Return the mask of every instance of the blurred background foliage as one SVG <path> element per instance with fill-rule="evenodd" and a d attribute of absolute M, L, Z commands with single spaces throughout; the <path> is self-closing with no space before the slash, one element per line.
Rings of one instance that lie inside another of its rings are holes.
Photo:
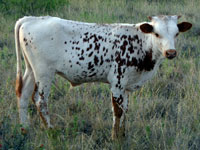
<path fill-rule="evenodd" d="M 43 12 L 48 13 L 46 14 L 53 12 L 51 11 L 55 11 L 59 10 L 60 7 L 64 5 L 68 5 L 70 3 L 66 0 L 0 0 L 0 13 L 2 13 L 4 15 L 15 15 L 19 16 L 24 15 L 35 15 L 40 13 Z"/>

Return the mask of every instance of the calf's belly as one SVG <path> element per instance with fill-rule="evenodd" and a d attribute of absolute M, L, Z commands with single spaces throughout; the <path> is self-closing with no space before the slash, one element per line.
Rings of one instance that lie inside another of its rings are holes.
<path fill-rule="evenodd" d="M 73 86 L 75 86 L 83 83 L 92 82 L 99 82 L 108 83 L 107 76 L 110 69 L 107 67 L 108 68 L 97 67 L 89 70 L 85 68 L 82 68 L 77 66 L 71 67 L 70 66 L 65 68 L 60 69 L 56 69 L 56 73 L 61 76 L 68 80 Z"/>

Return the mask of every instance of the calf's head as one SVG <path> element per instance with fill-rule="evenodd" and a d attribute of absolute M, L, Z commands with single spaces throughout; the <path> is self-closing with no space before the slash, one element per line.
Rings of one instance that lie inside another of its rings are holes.
<path fill-rule="evenodd" d="M 180 17 L 181 16 L 154 16 L 148 18 L 152 21 L 148 23 L 144 23 L 140 25 L 140 28 L 142 32 L 147 34 L 151 34 L 152 44 L 153 42 L 153 47 L 160 51 L 163 55 L 165 57 L 169 59 L 172 59 L 176 57 L 177 53 L 175 49 L 175 40 L 178 35 L 180 32 L 184 32 L 188 30 L 192 27 L 192 24 L 188 22 L 184 22 L 177 24 L 177 22 Z"/>

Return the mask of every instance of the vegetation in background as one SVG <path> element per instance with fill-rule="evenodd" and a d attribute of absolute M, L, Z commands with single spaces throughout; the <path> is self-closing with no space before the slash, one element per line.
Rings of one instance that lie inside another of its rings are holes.
<path fill-rule="evenodd" d="M 69 4 L 67 0 L 0 0 L 0 12 L 5 15 L 30 15 L 39 14 L 42 12 L 49 13 L 53 11 L 58 11 L 58 10 L 61 6 Z"/>
<path fill-rule="evenodd" d="M 56 150 L 75 149 L 94 150 L 110 149 L 122 150 L 199 150 L 200 148 L 200 40 L 200 1 L 198 0 L 125 0 L 0 0 L 0 149 L 25 150 L 29 149 L 38 150 Z M 127 114 L 127 137 L 123 143 L 119 143 L 111 141 L 112 116 L 109 86 L 102 83 L 98 84 L 96 83 L 84 84 L 78 87 L 71 89 L 69 83 L 63 78 L 56 76 L 51 89 L 51 93 L 49 99 L 49 106 L 52 123 L 57 127 L 53 130 L 45 130 L 35 107 L 30 99 L 29 112 L 31 124 L 27 132 L 19 125 L 19 121 L 17 107 L 17 103 L 14 89 L 16 72 L 16 61 L 14 39 L 14 25 L 17 19 L 26 15 L 34 15 L 38 16 L 47 15 L 57 16 L 62 18 L 80 21 L 103 23 L 113 23 L 118 22 L 135 23 L 144 21 L 148 21 L 147 16 L 156 15 L 160 14 L 173 14 L 182 15 L 180 21 L 188 21 L 193 23 L 193 28 L 189 32 L 179 35 L 176 45 L 178 52 L 178 57 L 172 60 L 165 60 L 161 66 L 156 76 L 147 84 L 139 90 L 131 94 L 129 99 L 129 110 Z"/>

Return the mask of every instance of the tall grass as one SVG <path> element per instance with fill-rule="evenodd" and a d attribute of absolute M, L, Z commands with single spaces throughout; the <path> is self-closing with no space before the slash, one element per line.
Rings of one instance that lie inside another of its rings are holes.
<path fill-rule="evenodd" d="M 4 0 L 0 0 L 0 102 L 0 149 L 27 150 L 27 149 L 42 150 L 89 149 L 104 149 L 159 150 L 200 150 L 200 144 L 200 84 L 200 16 L 199 12 L 200 8 L 200 1 L 196 0 L 185 1 L 173 0 L 168 1 L 154 0 L 57 0 L 51 1 L 47 0 L 43 1 L 34 1 L 14 0 L 8 1 Z M 14 41 L 14 25 L 17 19 L 25 15 L 51 15 L 73 20 L 102 23 L 111 23 L 120 22 L 135 23 L 149 20 L 146 17 L 160 14 L 175 14 L 182 15 L 180 21 L 189 21 L 193 23 L 193 27 L 191 31 L 179 35 L 176 46 L 178 53 L 178 57 L 171 61 L 165 60 L 161 66 L 156 76 L 147 84 L 141 89 L 131 94 L 129 100 L 129 110 L 127 114 L 127 122 L 126 126 L 127 132 L 126 140 L 122 143 L 111 142 L 111 138 L 112 117 L 109 86 L 102 83 L 98 84 L 94 83 L 82 85 L 73 89 L 70 89 L 69 83 L 57 75 L 51 89 L 51 93 L 49 99 L 49 106 L 52 122 L 57 127 L 53 131 L 45 130 L 34 105 L 30 101 L 29 112 L 31 123 L 28 133 L 25 134 L 19 123 L 16 98 L 14 88 L 16 69 L 16 63 Z"/>

